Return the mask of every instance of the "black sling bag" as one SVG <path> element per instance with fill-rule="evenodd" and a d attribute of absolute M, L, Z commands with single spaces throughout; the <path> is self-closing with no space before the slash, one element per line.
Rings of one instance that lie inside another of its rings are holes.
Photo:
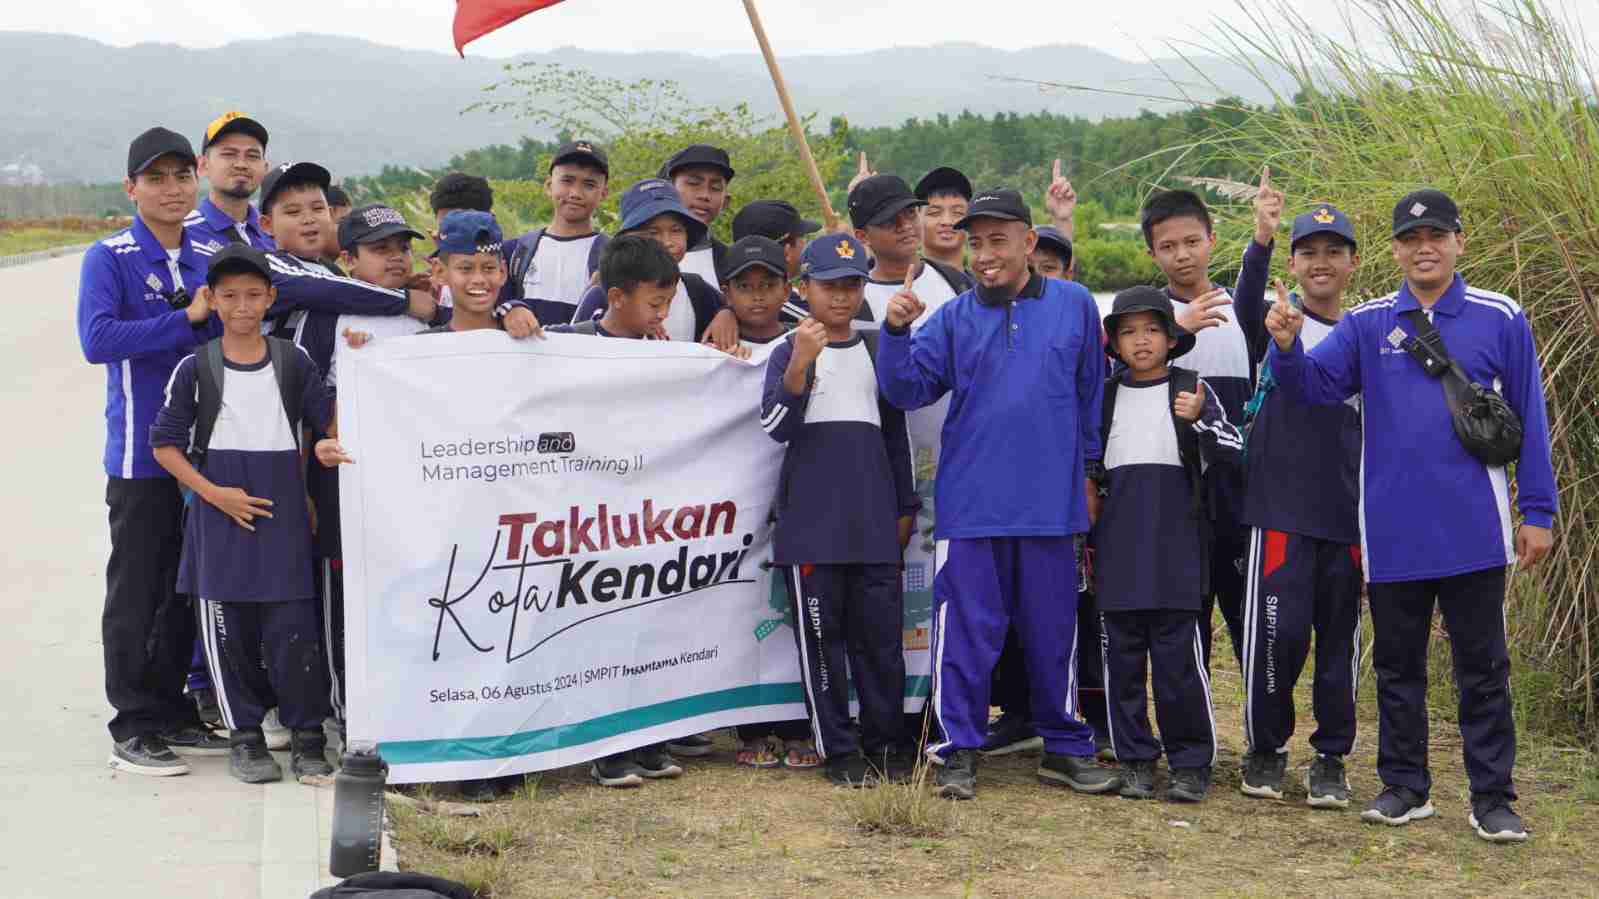
<path fill-rule="evenodd" d="M 1445 399 L 1450 411 L 1454 432 L 1466 450 L 1480 461 L 1489 466 L 1503 466 L 1518 459 L 1523 439 L 1523 427 L 1518 415 L 1496 391 L 1469 380 L 1450 356 L 1437 329 L 1422 309 L 1402 313 L 1416 331 L 1415 336 L 1404 341 L 1403 349 L 1420 363 L 1428 375 L 1441 381 Z"/>

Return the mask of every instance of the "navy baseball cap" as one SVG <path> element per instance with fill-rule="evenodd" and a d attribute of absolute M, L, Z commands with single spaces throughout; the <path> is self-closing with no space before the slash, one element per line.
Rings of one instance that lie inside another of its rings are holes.
<path fill-rule="evenodd" d="M 576 162 L 588 164 L 598 169 L 608 177 L 609 173 L 608 160 L 603 150 L 594 142 L 583 140 L 565 142 L 559 146 L 550 164 L 551 171 L 559 164 Z"/>
<path fill-rule="evenodd" d="M 896 174 L 878 174 L 864 179 L 850 191 L 847 203 L 852 225 L 856 228 L 888 224 L 905 208 L 924 206 L 925 201 L 917 197 L 906 182 Z"/>
<path fill-rule="evenodd" d="M 458 210 L 448 213 L 440 223 L 436 243 L 439 255 L 452 254 L 500 253 L 503 242 L 502 230 L 491 213 L 469 210 Z"/>
<path fill-rule="evenodd" d="M 976 218 L 991 218 L 1009 221 L 1019 221 L 1031 227 L 1032 223 L 1031 211 L 1019 192 L 1008 189 L 991 189 L 974 198 L 971 202 L 966 216 L 956 223 L 954 227 L 959 230 L 967 230 Z"/>
<path fill-rule="evenodd" d="M 695 144 L 680 150 L 666 161 L 659 170 L 659 177 L 669 180 L 680 170 L 691 167 L 708 167 L 718 169 L 729 182 L 735 175 L 728 153 L 719 147 L 702 144 Z"/>
<path fill-rule="evenodd" d="M 810 242 L 802 253 L 801 262 L 801 277 L 816 280 L 834 280 L 854 277 L 867 278 L 870 270 L 867 249 L 853 234 L 829 233 Z"/>
<path fill-rule="evenodd" d="M 1105 347 L 1106 354 L 1112 358 L 1121 361 L 1116 348 L 1116 329 L 1121 316 L 1139 312 L 1152 312 L 1162 321 L 1168 334 L 1177 340 L 1177 345 L 1168 353 L 1168 362 L 1180 357 L 1193 349 L 1197 341 L 1195 335 L 1180 327 L 1176 322 L 1173 304 L 1164 290 L 1145 285 L 1132 287 L 1115 295 L 1111 311 L 1104 319 L 1104 328 L 1108 338 Z"/>
<path fill-rule="evenodd" d="M 266 254 L 262 251 L 246 244 L 231 244 L 216 252 L 209 260 L 206 277 L 206 285 L 211 288 L 223 277 L 230 274 L 249 273 L 257 274 L 271 283 L 271 274 L 270 265 Z"/>
<path fill-rule="evenodd" d="M 772 239 L 758 235 L 751 235 L 738 240 L 728 248 L 724 256 L 722 269 L 719 273 L 719 280 L 726 284 L 739 274 L 753 267 L 764 267 L 786 281 L 788 277 L 786 259 L 782 246 Z"/>
<path fill-rule="evenodd" d="M 383 204 L 367 204 L 353 210 L 340 221 L 337 232 L 339 249 L 349 251 L 359 244 L 374 242 L 396 235 L 405 235 L 417 240 L 425 239 L 425 235 L 410 227 L 399 212 Z"/>
<path fill-rule="evenodd" d="M 970 201 L 974 192 L 971 182 L 965 175 L 955 168 L 945 166 L 936 168 L 926 174 L 915 186 L 915 195 L 925 202 L 935 193 L 955 193 Z"/>
<path fill-rule="evenodd" d="M 1421 227 L 1431 227 L 1450 232 L 1458 232 L 1463 230 L 1458 207 L 1453 199 L 1441 191 L 1434 189 L 1421 189 L 1408 194 L 1396 204 L 1393 215 L 1393 229 L 1392 236 L 1396 238 L 1409 231 Z"/>
<path fill-rule="evenodd" d="M 1320 204 L 1310 211 L 1298 215 L 1293 221 L 1291 233 L 1290 250 L 1303 239 L 1316 234 L 1325 233 L 1334 234 L 1344 239 L 1352 246 L 1359 246 L 1352 224 L 1344 212 L 1329 204 Z"/>
<path fill-rule="evenodd" d="M 189 141 L 180 134 L 162 127 L 154 127 L 145 131 L 132 141 L 129 148 L 127 174 L 131 178 L 141 173 L 162 156 L 174 155 L 192 166 L 196 164 L 196 156 Z"/>
<path fill-rule="evenodd" d="M 332 179 L 330 172 L 326 168 L 311 162 L 282 163 L 269 169 L 262 181 L 260 192 L 260 208 L 266 210 L 270 208 L 273 196 L 279 191 L 288 187 L 306 184 L 313 184 L 321 188 L 324 192 L 330 187 Z"/>
<path fill-rule="evenodd" d="M 1051 225 L 1036 227 L 1038 247 L 1050 249 L 1064 257 L 1064 264 L 1069 267 L 1073 258 L 1074 250 L 1072 241 L 1068 238 L 1057 228 Z"/>
<path fill-rule="evenodd" d="M 795 236 L 808 235 L 821 229 L 821 225 L 814 221 L 803 218 L 792 204 L 781 200 L 757 200 L 746 204 L 732 220 L 732 235 L 737 241 L 748 236 L 757 235 L 779 241 Z"/>
<path fill-rule="evenodd" d="M 644 179 L 629 187 L 620 200 L 620 210 L 622 221 L 617 233 L 627 232 L 638 228 L 657 216 L 664 214 L 674 214 L 683 220 L 688 231 L 688 246 L 692 248 L 699 245 L 708 233 L 708 227 L 687 211 L 671 183 L 663 179 Z"/>

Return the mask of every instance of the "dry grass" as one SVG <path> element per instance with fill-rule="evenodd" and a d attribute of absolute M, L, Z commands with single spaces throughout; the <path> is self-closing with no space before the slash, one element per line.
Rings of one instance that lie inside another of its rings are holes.
<path fill-rule="evenodd" d="M 869 792 L 836 790 L 818 773 L 735 769 L 731 741 L 722 740 L 714 757 L 688 762 L 685 777 L 625 792 L 594 787 L 581 767 L 548 772 L 515 797 L 485 807 L 482 818 L 453 818 L 400 808 L 393 812 L 401 866 L 457 879 L 496 899 L 543 896 L 1162 896 L 1283 894 L 1449 896 L 1480 894 L 1595 895 L 1599 862 L 1599 764 L 1590 753 L 1523 742 L 1517 780 L 1533 840 L 1524 846 L 1490 846 L 1470 835 L 1458 740 L 1452 722 L 1435 718 L 1433 749 L 1437 818 L 1398 830 L 1363 825 L 1356 810 L 1325 812 L 1306 809 L 1298 779 L 1308 758 L 1308 720 L 1295 742 L 1288 802 L 1246 799 L 1238 793 L 1238 672 L 1229 658 L 1215 672 L 1223 751 L 1211 800 L 1196 807 L 1080 796 L 1035 781 L 1036 755 L 985 761 L 979 772 L 979 798 L 945 810 L 949 818 L 936 824 L 938 804 L 914 798 L 909 787 Z M 1350 769 L 1357 805 L 1375 795 L 1375 725 L 1369 683 L 1362 701 L 1362 731 Z M 905 824 L 925 828 L 919 836 L 904 833 Z"/>

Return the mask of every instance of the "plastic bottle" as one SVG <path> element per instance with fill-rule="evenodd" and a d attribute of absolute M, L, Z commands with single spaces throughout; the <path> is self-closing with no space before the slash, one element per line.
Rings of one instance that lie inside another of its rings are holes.
<path fill-rule="evenodd" d="M 343 877 L 379 870 L 381 859 L 381 838 L 384 819 L 384 788 L 386 783 L 387 767 L 372 741 L 354 741 L 341 759 L 341 766 L 335 778 L 335 801 L 329 868 L 333 875 Z"/>

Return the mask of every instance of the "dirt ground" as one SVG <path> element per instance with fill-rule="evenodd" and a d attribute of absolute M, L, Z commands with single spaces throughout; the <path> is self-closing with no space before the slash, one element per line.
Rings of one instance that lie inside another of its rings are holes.
<path fill-rule="evenodd" d="M 1288 798 L 1281 802 L 1246 798 L 1237 790 L 1241 729 L 1238 675 L 1229 658 L 1216 670 L 1215 693 L 1222 748 L 1211 798 L 1200 806 L 1080 796 L 1035 781 L 1036 754 L 983 760 L 977 801 L 957 804 L 935 835 L 912 837 L 863 832 L 851 791 L 831 788 L 819 773 L 735 769 L 730 735 L 717 734 L 718 752 L 707 759 L 686 761 L 684 777 L 629 791 L 592 786 L 584 768 L 568 768 L 529 779 L 527 788 L 472 819 L 406 807 L 391 811 L 401 866 L 457 879 L 492 897 L 595 896 L 1057 896 L 1500 895 L 1599 896 L 1599 761 L 1588 753 L 1523 740 L 1517 770 L 1519 807 L 1533 836 L 1526 845 L 1493 846 L 1476 839 L 1465 822 L 1470 806 L 1453 722 L 1432 721 L 1435 818 L 1400 828 L 1366 825 L 1358 812 L 1376 793 L 1374 708 L 1370 682 L 1363 685 L 1361 734 L 1349 767 L 1354 798 L 1348 811 L 1316 811 L 1304 806 L 1303 771 L 1309 760 L 1308 698 L 1301 700 L 1301 730 L 1291 751 Z"/>

